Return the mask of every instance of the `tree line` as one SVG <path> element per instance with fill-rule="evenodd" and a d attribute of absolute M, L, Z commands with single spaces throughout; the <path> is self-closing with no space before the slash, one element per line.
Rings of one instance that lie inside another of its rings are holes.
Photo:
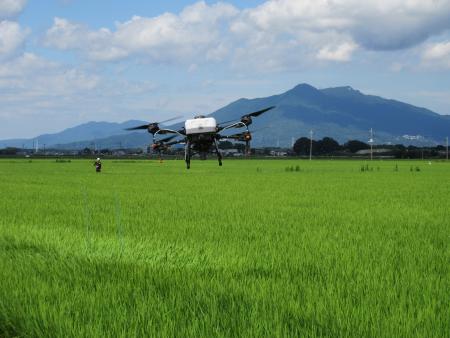
<path fill-rule="evenodd" d="M 324 137 L 322 140 L 312 140 L 312 154 L 321 156 L 332 155 L 337 155 L 354 154 L 361 150 L 366 150 L 370 149 L 370 145 L 358 140 L 350 140 L 343 144 L 342 145 L 332 138 L 328 137 Z M 446 147 L 440 145 L 433 147 L 428 147 L 406 146 L 402 144 L 398 144 L 394 145 L 390 144 L 382 144 L 380 145 L 374 145 L 373 148 L 375 153 L 378 149 L 386 150 L 382 153 L 384 154 L 398 158 L 412 158 L 433 157 L 437 157 L 441 155 L 446 151 Z M 311 143 L 311 139 L 306 137 L 301 137 L 294 142 L 293 151 L 294 153 L 301 156 L 308 156 L 310 153 Z"/>

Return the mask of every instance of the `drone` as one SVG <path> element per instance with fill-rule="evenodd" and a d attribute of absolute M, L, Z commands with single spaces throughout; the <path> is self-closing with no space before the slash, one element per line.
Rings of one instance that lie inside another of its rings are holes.
<path fill-rule="evenodd" d="M 187 169 L 190 169 L 192 155 L 199 154 L 201 159 L 206 159 L 207 154 L 211 152 L 215 152 L 218 160 L 219 166 L 222 166 L 222 155 L 219 149 L 219 140 L 232 140 L 240 142 L 245 142 L 245 153 L 250 155 L 250 142 L 252 139 L 252 135 L 248 127 L 253 123 L 252 118 L 257 117 L 266 112 L 275 108 L 275 105 L 267 108 L 244 115 L 239 119 L 218 123 L 215 118 L 202 115 L 195 116 L 193 119 L 187 119 L 184 124 L 184 127 L 178 130 L 159 128 L 160 124 L 181 118 L 179 117 L 174 118 L 160 122 L 154 122 L 131 128 L 125 130 L 147 130 L 153 137 L 152 149 L 160 153 L 175 144 L 185 144 L 185 160 Z M 245 132 L 229 135 L 219 134 L 225 131 L 234 128 L 245 128 Z M 159 140 L 157 136 L 171 134 L 173 135 Z"/>

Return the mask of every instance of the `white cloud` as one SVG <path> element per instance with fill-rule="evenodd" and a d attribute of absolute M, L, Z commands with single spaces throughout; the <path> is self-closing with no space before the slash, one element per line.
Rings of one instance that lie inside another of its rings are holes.
<path fill-rule="evenodd" d="M 68 21 L 68 20 L 56 17 L 54 20 L 53 26 L 47 31 L 46 36 L 46 41 L 47 45 L 63 50 L 78 48 L 82 47 L 83 40 L 89 32 L 87 28 L 79 24 L 75 24 Z"/>
<path fill-rule="evenodd" d="M 22 46 L 30 30 L 21 28 L 19 24 L 16 22 L 5 20 L 0 22 L 0 59 L 11 56 L 13 54 Z"/>
<path fill-rule="evenodd" d="M 48 60 L 32 53 L 25 53 L 0 64 L 0 120 L 13 124 L 12 121 L 17 121 L 18 126 L 25 120 L 32 119 L 37 125 L 27 125 L 27 133 L 36 134 L 36 128 L 41 128 L 40 132 L 48 131 L 48 125 L 54 126 L 60 123 L 60 128 L 69 125 L 92 119 L 108 120 L 122 120 L 130 116 L 123 116 L 131 111 L 135 114 L 144 111 L 148 113 L 148 108 L 153 102 L 149 97 L 158 87 L 150 81 L 135 81 L 118 78 L 107 73 L 103 74 L 97 67 L 89 65 L 68 66 Z M 2 135 L 16 135 L 21 133 L 17 130 L 10 130 L 4 126 L 0 126 Z"/>
<path fill-rule="evenodd" d="M 435 68 L 445 68 L 450 69 L 450 41 L 448 42 L 442 42 L 430 44 L 426 45 L 423 52 L 422 57 L 425 66 L 429 66 Z"/>
<path fill-rule="evenodd" d="M 45 45 L 61 49 L 77 49 L 83 51 L 90 59 L 104 61 L 118 60 L 131 55 L 145 55 L 147 60 L 159 62 L 178 62 L 190 64 L 189 60 L 209 55 L 210 59 L 219 59 L 224 53 L 224 48 L 221 41 L 223 28 L 223 22 L 235 16 L 238 12 L 232 5 L 222 3 L 208 5 L 204 2 L 200 2 L 187 7 L 178 15 L 167 13 L 151 18 L 135 16 L 128 21 L 116 24 L 116 30 L 113 32 L 105 28 L 95 31 L 91 31 L 86 27 L 80 24 L 73 23 L 61 18 L 55 18 L 53 26 L 46 32 Z"/>
<path fill-rule="evenodd" d="M 357 46 L 354 42 L 346 42 L 336 46 L 327 46 L 320 49 L 318 55 L 317 53 L 317 58 L 321 60 L 335 61 L 340 62 L 346 62 L 351 60 L 352 53 L 356 50 Z"/>
<path fill-rule="evenodd" d="M 66 67 L 54 62 L 49 61 L 31 53 L 25 53 L 21 56 L 0 64 L 0 87 L 4 90 L 4 95 L 8 95 L 9 91 L 13 90 L 15 98 L 21 101 L 28 97 L 37 97 L 41 96 L 52 97 L 58 97 L 62 95 L 69 95 L 80 92 L 92 90 L 99 84 L 100 78 L 96 76 L 75 68 Z M 5 96 L 0 96 L 0 98 L 5 98 Z"/>
<path fill-rule="evenodd" d="M 404 63 L 398 62 L 394 62 L 390 64 L 389 70 L 392 72 L 396 73 L 400 72 L 405 69 L 406 65 Z"/>
<path fill-rule="evenodd" d="M 62 18 L 54 18 L 54 24 L 46 33 L 45 44 L 50 47 L 54 47 L 63 50 L 84 50 L 86 54 L 92 59 L 102 61 L 110 61 L 122 58 L 127 56 L 128 52 L 112 44 L 113 34 L 107 29 L 101 29 L 97 31 L 90 31 L 87 26 L 80 24 L 74 23 Z"/>
<path fill-rule="evenodd" d="M 424 41 L 428 38 L 450 28 L 450 0 L 369 0 L 362 2 L 358 0 L 270 0 L 257 7 L 244 10 L 239 10 L 228 3 L 207 4 L 201 1 L 187 7 L 179 14 L 167 13 L 154 17 L 135 16 L 126 22 L 117 23 L 113 30 L 108 29 L 90 30 L 87 26 L 56 17 L 53 26 L 47 31 L 45 41 L 47 46 L 65 50 L 69 49 L 78 50 L 89 59 L 99 61 L 113 61 L 131 57 L 139 57 L 148 62 L 189 65 L 204 62 L 227 62 L 233 67 L 279 70 L 310 65 L 316 61 L 343 62 L 350 61 L 355 50 L 391 50 L 408 48 Z"/>
<path fill-rule="evenodd" d="M 27 0 L 0 0 L 0 19 L 5 18 L 12 17 L 20 13 L 24 8 L 26 6 Z"/>
<path fill-rule="evenodd" d="M 247 10 L 236 25 L 251 27 L 255 31 L 263 31 L 278 34 L 300 34 L 304 31 L 317 32 L 339 32 L 347 35 L 358 44 L 368 49 L 379 50 L 386 50 L 407 48 L 423 41 L 430 36 L 450 28 L 450 1 L 446 0 L 369 0 L 362 2 L 358 0 L 304 0 L 300 1 L 292 0 L 271 0 L 253 9 Z"/>
<path fill-rule="evenodd" d="M 49 69 L 53 69 L 57 67 L 57 64 L 46 60 L 41 58 L 34 54 L 30 53 L 24 53 L 23 55 L 13 60 L 6 62 L 0 64 L 0 78 L 18 78 L 22 77 L 25 78 L 30 75 L 34 75 L 38 73 L 47 73 Z"/>

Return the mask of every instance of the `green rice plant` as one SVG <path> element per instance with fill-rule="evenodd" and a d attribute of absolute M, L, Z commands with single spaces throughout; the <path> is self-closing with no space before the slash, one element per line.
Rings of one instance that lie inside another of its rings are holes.
<path fill-rule="evenodd" d="M 168 336 L 199 337 L 236 336 L 423 337 L 446 337 L 450 331 L 450 309 L 448 304 L 450 209 L 450 163 L 437 161 L 416 176 L 404 171 L 392 172 L 392 161 L 372 161 L 371 166 L 381 169 L 376 175 L 358 175 L 353 161 L 243 160 L 225 161 L 222 168 L 214 161 L 194 161 L 189 172 L 182 161 L 166 161 L 162 164 L 146 160 L 124 163 L 104 159 L 102 173 L 96 174 L 90 160 L 72 160 L 71 165 L 56 166 L 53 160 L 34 160 L 31 166 L 26 159 L 13 162 L 0 161 L 0 337 L 131 337 Z M 294 168 L 302 166 L 302 175 L 287 175 L 282 168 Z M 399 166 L 419 168 L 419 161 L 400 161 Z M 258 174 L 258 168 L 264 168 L 264 174 Z"/>

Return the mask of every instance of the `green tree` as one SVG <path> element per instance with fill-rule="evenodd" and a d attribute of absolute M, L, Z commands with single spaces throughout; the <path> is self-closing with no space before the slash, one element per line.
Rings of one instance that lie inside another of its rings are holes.
<path fill-rule="evenodd" d="M 311 143 L 310 139 L 305 137 L 300 137 L 302 138 L 297 139 L 295 143 L 294 142 L 293 150 L 296 154 L 301 155 L 308 155 L 310 151 L 310 143 Z M 317 142 L 313 140 L 313 150 L 314 148 L 314 143 L 316 143 Z"/>
<path fill-rule="evenodd" d="M 338 142 L 332 138 L 328 137 L 324 137 L 323 139 L 317 142 L 317 152 L 321 154 L 329 154 L 334 152 L 340 149 L 340 146 Z"/>
<path fill-rule="evenodd" d="M 353 153 L 356 153 L 357 151 L 370 148 L 371 147 L 367 144 L 363 142 L 356 140 L 350 140 L 344 144 L 344 148 L 348 150 Z"/>

